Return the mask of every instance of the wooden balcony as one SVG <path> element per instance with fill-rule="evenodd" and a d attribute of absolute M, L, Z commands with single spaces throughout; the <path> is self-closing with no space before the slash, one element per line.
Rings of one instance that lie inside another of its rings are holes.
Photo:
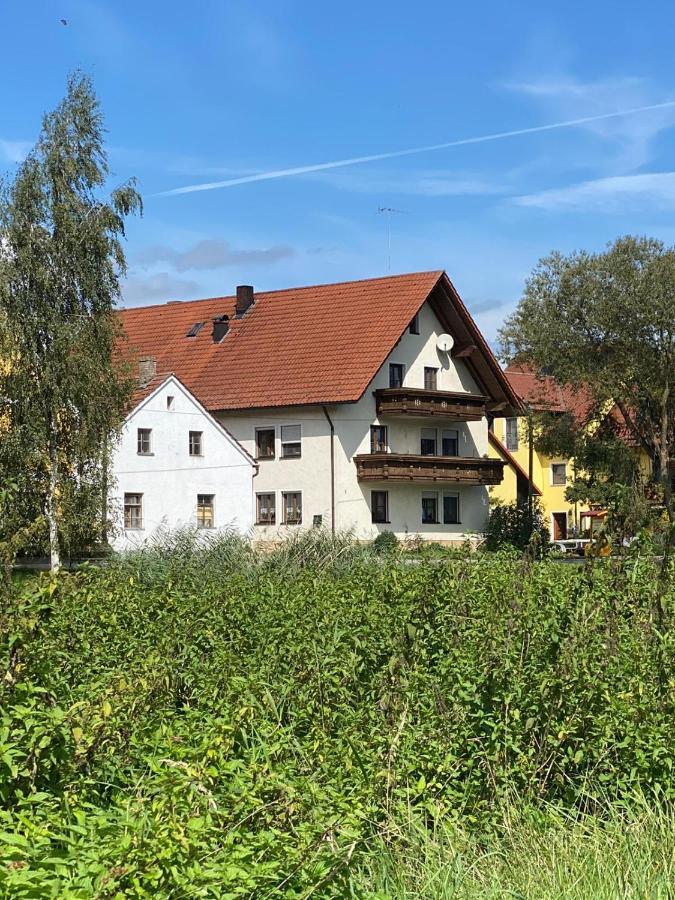
<path fill-rule="evenodd" d="M 487 397 L 473 394 L 413 388 L 389 388 L 375 390 L 377 416 L 386 416 L 434 417 L 460 421 L 479 421 L 485 417 Z"/>
<path fill-rule="evenodd" d="M 375 481 L 417 483 L 463 484 L 468 485 L 492 485 L 502 483 L 504 462 L 496 459 L 475 457 L 426 456 L 407 454 L 383 453 L 354 455 L 358 481 Z"/>

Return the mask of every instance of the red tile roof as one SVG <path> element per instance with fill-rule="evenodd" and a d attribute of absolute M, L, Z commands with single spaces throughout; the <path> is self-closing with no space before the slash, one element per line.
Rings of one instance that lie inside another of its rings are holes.
<path fill-rule="evenodd" d="M 479 348 L 480 365 L 498 398 L 518 404 L 502 372 L 443 271 L 433 271 L 366 280 L 255 293 L 255 303 L 240 320 L 235 317 L 235 296 L 126 309 L 120 313 L 130 347 L 141 357 L 155 357 L 158 377 L 173 371 L 206 408 L 212 410 L 349 402 L 358 400 L 421 306 L 438 286 L 436 304 L 451 306 L 464 340 L 469 333 Z M 230 329 L 220 344 L 212 342 L 212 319 L 228 314 Z M 206 323 L 195 337 L 185 337 L 191 326 L 199 322 Z"/>
<path fill-rule="evenodd" d="M 593 408 L 593 401 L 589 392 L 583 388 L 574 388 L 569 385 L 562 385 L 551 376 L 538 374 L 534 368 L 522 365 L 508 365 L 505 374 L 516 393 L 536 411 L 570 413 L 580 423 L 585 424 Z"/>

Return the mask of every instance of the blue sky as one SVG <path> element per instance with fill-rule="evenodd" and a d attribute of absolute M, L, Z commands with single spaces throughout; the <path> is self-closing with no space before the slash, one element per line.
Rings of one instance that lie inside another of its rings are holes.
<path fill-rule="evenodd" d="M 237 283 L 252 283 L 259 290 L 445 267 L 490 341 L 520 295 L 524 281 L 539 257 L 553 249 L 598 248 L 621 233 L 648 233 L 675 244 L 675 106 L 549 131 L 217 189 L 165 195 L 176 188 L 537 126 L 675 100 L 675 62 L 672 49 L 675 6 L 662 2 L 623 10 L 610 2 L 551 4 L 485 1 L 475 4 L 372 2 L 221 2 L 38 0 L 3 7 L 3 52 L 0 63 L 0 170 L 11 172 L 38 132 L 41 115 L 63 96 L 67 73 L 78 66 L 92 76 L 105 112 L 113 184 L 135 174 L 146 202 L 144 218 L 129 223 L 127 253 L 130 270 L 123 294 L 127 305 L 232 293 Z M 377 213 L 380 206 L 402 210 L 388 215 Z M 388 257 L 387 225 L 391 225 L 391 263 Z"/>

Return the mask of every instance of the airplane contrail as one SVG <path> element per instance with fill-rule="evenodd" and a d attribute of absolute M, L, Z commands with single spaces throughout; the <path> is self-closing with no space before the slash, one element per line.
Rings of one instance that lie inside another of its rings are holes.
<path fill-rule="evenodd" d="M 520 136 L 576 126 L 588 123 L 627 116 L 643 112 L 667 108 L 675 106 L 675 100 L 670 100 L 661 103 L 632 108 L 620 111 L 585 117 L 559 122 L 468 138 L 454 140 L 448 142 L 315 164 L 276 170 L 218 181 L 195 184 L 159 192 L 154 196 L 170 196 L 226 188 L 249 183 L 305 174 L 359 164 L 385 160 L 467 145 L 482 143 Z"/>

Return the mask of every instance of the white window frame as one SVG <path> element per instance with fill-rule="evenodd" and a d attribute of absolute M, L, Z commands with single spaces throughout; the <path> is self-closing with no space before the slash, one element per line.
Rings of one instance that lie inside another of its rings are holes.
<path fill-rule="evenodd" d="M 420 456 L 424 455 L 433 456 L 438 456 L 439 445 L 438 436 L 438 429 L 434 427 L 428 426 L 421 426 L 420 431 L 419 452 Z M 434 444 L 435 450 L 434 454 L 422 454 L 422 439 L 431 439 L 429 438 L 423 438 L 423 432 L 425 431 L 434 432 Z"/>
<path fill-rule="evenodd" d="M 437 525 L 441 524 L 440 520 L 439 497 L 439 491 L 422 491 L 420 497 L 420 510 L 421 524 L 424 526 Z M 436 504 L 436 514 L 435 521 L 431 522 L 425 522 L 423 516 L 423 499 L 435 498 Z"/>
<path fill-rule="evenodd" d="M 215 528 L 215 494 L 199 494 L 198 492 L 197 497 L 196 518 L 197 528 L 201 530 L 211 530 Z M 200 523 L 199 513 L 200 511 L 200 506 L 206 507 L 206 503 L 201 505 L 199 501 L 200 497 L 205 497 L 210 498 L 211 521 L 210 525 Z"/>
<path fill-rule="evenodd" d="M 299 423 L 287 423 L 280 426 L 280 446 L 281 448 L 280 459 L 300 459 L 302 456 L 302 425 Z M 299 440 L 284 440 L 283 433 L 285 428 L 298 428 L 300 433 Z M 296 454 L 285 454 L 285 447 L 288 445 L 295 445 L 299 445 L 300 452 Z"/>
<path fill-rule="evenodd" d="M 124 531 L 140 531 L 144 529 L 144 504 L 143 500 L 144 496 L 143 492 L 134 491 L 124 492 L 123 503 Z M 140 514 L 139 517 L 139 524 L 127 526 L 127 497 L 140 497 L 138 505 L 134 505 L 134 509 L 138 509 Z"/>
<path fill-rule="evenodd" d="M 142 456 L 153 456 L 153 429 L 145 427 L 139 427 L 137 430 L 137 455 Z M 148 450 L 140 450 L 141 442 L 141 432 L 147 433 Z"/>
<path fill-rule="evenodd" d="M 256 509 L 255 507 L 255 519 L 256 525 L 263 526 L 276 526 L 276 514 L 277 510 L 276 497 L 276 492 L 272 491 L 261 491 L 256 493 L 255 498 Z M 272 521 L 266 521 L 260 518 L 260 500 L 259 498 L 264 496 L 273 498 L 272 513 L 273 511 Z"/>
<path fill-rule="evenodd" d="M 518 419 L 517 417 L 505 417 L 504 432 L 504 442 L 506 449 L 512 452 L 516 452 L 519 448 L 520 441 Z M 515 429 L 515 446 L 509 446 L 509 434 L 508 430 L 510 421 L 515 421 L 516 424 Z"/>
<path fill-rule="evenodd" d="M 204 455 L 204 431 L 202 430 L 189 429 L 188 440 L 188 446 L 189 456 L 193 458 L 202 458 Z M 199 435 L 199 453 L 193 453 L 192 448 L 193 444 L 192 439 L 192 435 Z"/>
<path fill-rule="evenodd" d="M 303 515 L 303 504 L 302 491 L 297 490 L 293 491 L 281 491 L 282 509 L 282 524 L 291 527 L 296 527 L 302 525 Z M 289 522 L 287 519 L 286 495 L 295 495 L 299 496 L 299 521 L 295 521 Z"/>
<path fill-rule="evenodd" d="M 567 461 L 559 461 L 555 462 L 551 462 L 550 467 L 550 485 L 557 487 L 562 487 L 566 486 L 568 482 L 567 465 Z M 554 466 L 563 466 L 565 471 L 565 480 L 562 482 L 556 482 L 554 475 Z"/>
<path fill-rule="evenodd" d="M 447 458 L 456 458 L 460 456 L 460 432 L 459 428 L 442 428 L 440 435 L 440 454 Z M 443 445 L 444 435 L 451 432 L 456 435 L 456 446 L 457 450 L 456 454 L 445 454 L 443 451 Z"/>

